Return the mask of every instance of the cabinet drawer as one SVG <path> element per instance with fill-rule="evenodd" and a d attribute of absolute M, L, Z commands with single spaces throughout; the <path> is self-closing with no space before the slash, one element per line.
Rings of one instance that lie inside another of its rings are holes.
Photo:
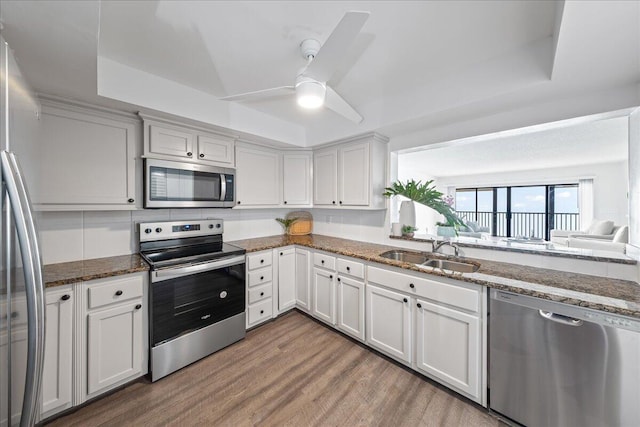
<path fill-rule="evenodd" d="M 264 299 L 271 298 L 272 294 L 272 289 L 273 287 L 271 283 L 267 285 L 261 286 L 249 289 L 248 294 L 248 304 L 253 304 Z"/>
<path fill-rule="evenodd" d="M 255 269 L 272 265 L 272 251 L 266 251 L 250 255 L 247 256 L 247 265 L 249 270 L 253 270 Z"/>
<path fill-rule="evenodd" d="M 252 287 L 272 281 L 272 269 L 270 266 L 269 268 L 260 269 L 258 270 L 248 272 L 248 287 Z"/>
<path fill-rule="evenodd" d="M 364 277 L 364 266 L 362 263 L 346 259 L 338 258 L 337 261 L 337 271 L 340 273 L 363 279 Z"/>
<path fill-rule="evenodd" d="M 272 299 L 270 298 L 254 305 L 248 306 L 248 324 L 251 325 L 271 318 L 272 312 Z"/>
<path fill-rule="evenodd" d="M 368 266 L 368 282 L 376 283 L 412 295 L 429 299 L 429 300 L 460 308 L 475 313 L 480 312 L 481 304 L 481 286 L 459 282 L 453 283 L 447 283 L 448 279 L 435 279 L 418 277 L 379 268 Z"/>
<path fill-rule="evenodd" d="M 141 298 L 143 294 L 143 275 L 136 275 L 136 276 L 117 279 L 110 279 L 107 281 L 89 284 L 88 293 L 88 308 L 93 309 L 111 304 L 136 298 Z"/>
<path fill-rule="evenodd" d="M 319 253 L 314 253 L 314 265 L 320 267 L 331 270 L 335 270 L 336 258 L 332 256 L 326 255 Z"/>

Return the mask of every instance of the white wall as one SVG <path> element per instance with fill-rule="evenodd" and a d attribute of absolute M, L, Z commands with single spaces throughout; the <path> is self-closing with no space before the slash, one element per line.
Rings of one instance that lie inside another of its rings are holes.
<path fill-rule="evenodd" d="M 282 227 L 275 221 L 275 217 L 284 217 L 289 210 L 281 209 L 240 210 L 222 209 L 182 209 L 176 210 L 161 209 L 157 210 L 125 211 L 43 212 L 38 213 L 38 224 L 42 249 L 43 263 L 48 264 L 129 254 L 138 252 L 139 239 L 137 225 L 141 222 L 213 218 L 221 218 L 225 220 L 224 240 L 228 241 L 279 234 L 282 234 Z"/>

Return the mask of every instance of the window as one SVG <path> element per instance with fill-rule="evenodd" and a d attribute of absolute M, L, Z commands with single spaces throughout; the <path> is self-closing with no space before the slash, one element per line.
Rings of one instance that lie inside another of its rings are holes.
<path fill-rule="evenodd" d="M 557 184 L 555 185 L 516 186 L 456 189 L 456 213 L 463 219 L 478 222 L 480 226 L 489 227 L 491 235 L 505 237 L 534 237 L 548 240 L 550 229 L 578 230 L 580 226 L 580 216 L 578 204 L 578 184 Z"/>

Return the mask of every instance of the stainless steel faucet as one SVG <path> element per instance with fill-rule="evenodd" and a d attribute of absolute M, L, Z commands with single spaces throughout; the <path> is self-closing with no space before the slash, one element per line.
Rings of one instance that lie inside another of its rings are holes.
<path fill-rule="evenodd" d="M 437 253 L 439 249 L 444 246 L 447 245 L 454 249 L 454 256 L 459 256 L 459 247 L 451 242 L 446 240 L 439 242 L 433 242 L 433 247 L 432 251 Z"/>

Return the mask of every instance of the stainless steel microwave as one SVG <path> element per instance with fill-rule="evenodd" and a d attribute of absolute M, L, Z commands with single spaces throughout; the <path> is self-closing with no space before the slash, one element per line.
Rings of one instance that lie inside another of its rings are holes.
<path fill-rule="evenodd" d="M 235 204 L 235 169 L 208 166 L 190 163 L 153 159 L 145 159 L 144 191 L 145 195 L 144 208 L 232 208 Z"/>

